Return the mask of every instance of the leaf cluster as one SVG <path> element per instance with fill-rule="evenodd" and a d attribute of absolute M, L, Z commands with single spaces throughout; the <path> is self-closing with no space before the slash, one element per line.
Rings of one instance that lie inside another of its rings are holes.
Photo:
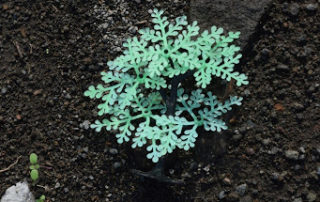
<path fill-rule="evenodd" d="M 104 85 L 90 86 L 84 94 L 92 99 L 102 99 L 102 103 L 98 105 L 98 116 L 107 115 L 104 119 L 95 121 L 91 126 L 98 132 L 104 128 L 108 131 L 119 131 L 116 135 L 119 144 L 131 141 L 133 148 L 146 146 L 148 153 L 147 157 L 156 163 L 162 155 L 173 152 L 176 148 L 187 150 L 194 146 L 198 135 L 196 129 L 201 125 L 208 131 L 220 131 L 227 128 L 226 124 L 217 117 L 231 109 L 231 105 L 240 105 L 242 98 L 232 97 L 224 103 L 220 103 L 212 93 L 203 94 L 201 89 L 193 91 L 188 96 L 181 87 L 177 93 L 177 104 L 175 108 L 175 114 L 166 115 L 167 108 L 166 101 L 160 91 L 164 89 L 173 90 L 167 81 L 191 71 L 196 81 L 197 87 L 206 88 L 212 80 L 212 76 L 219 77 L 228 81 L 235 80 L 238 86 L 248 84 L 247 78 L 244 74 L 234 71 L 234 65 L 238 63 L 241 56 L 238 52 L 241 48 L 229 44 L 239 37 L 240 32 L 229 32 L 227 36 L 223 36 L 223 29 L 212 26 L 210 30 L 199 33 L 199 27 L 196 21 L 189 25 L 185 16 L 176 18 L 173 22 L 168 21 L 167 17 L 163 16 L 163 11 L 154 9 L 152 15 L 153 29 L 147 28 L 139 31 L 140 37 L 129 38 L 123 45 L 125 49 L 123 54 L 108 63 L 109 71 L 101 73 Z M 133 121 L 138 121 L 140 125 L 134 126 Z M 183 117 L 187 113 L 191 119 Z"/>

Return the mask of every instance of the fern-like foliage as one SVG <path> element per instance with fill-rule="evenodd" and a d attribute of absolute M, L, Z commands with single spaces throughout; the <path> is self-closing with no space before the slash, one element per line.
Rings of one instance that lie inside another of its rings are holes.
<path fill-rule="evenodd" d="M 213 26 L 210 31 L 205 31 L 199 35 L 199 28 L 196 21 L 189 25 L 185 16 L 176 18 L 173 22 L 169 22 L 167 17 L 163 16 L 163 12 L 155 9 L 152 14 L 153 29 L 148 28 L 138 31 L 142 36 L 128 39 L 123 45 L 126 49 L 123 54 L 108 63 L 109 71 L 101 73 L 104 85 L 90 86 L 84 94 L 92 99 L 101 99 L 102 103 L 98 105 L 98 115 L 107 115 L 106 119 L 98 120 L 90 126 L 98 132 L 103 128 L 109 131 L 114 130 L 120 131 L 116 136 L 119 143 L 132 141 L 132 148 L 147 146 L 148 158 L 154 162 L 158 161 L 160 157 L 172 152 L 177 148 L 187 150 L 194 147 L 198 135 L 197 128 L 202 126 L 208 131 L 220 131 L 227 128 L 226 124 L 217 117 L 231 109 L 231 105 L 240 105 L 242 98 L 232 97 L 224 103 L 220 103 L 210 92 L 203 94 L 201 89 L 192 91 L 191 95 L 185 94 L 181 87 L 177 92 L 177 97 L 174 114 L 166 114 L 168 100 L 159 92 L 164 89 L 175 90 L 167 82 L 171 79 L 191 71 L 198 87 L 205 88 L 210 84 L 213 76 L 219 77 L 228 81 L 235 80 L 238 86 L 248 83 L 246 75 L 233 71 L 234 65 L 238 63 L 242 55 L 237 53 L 241 49 L 234 45 L 228 45 L 235 39 L 239 37 L 239 32 L 229 32 L 227 36 L 223 36 L 223 29 Z M 193 118 L 189 120 L 182 116 L 186 114 Z"/>

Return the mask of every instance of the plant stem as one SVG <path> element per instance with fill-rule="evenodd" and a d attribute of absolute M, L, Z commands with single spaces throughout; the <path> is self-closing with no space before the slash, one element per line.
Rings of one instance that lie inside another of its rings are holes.
<path fill-rule="evenodd" d="M 167 108 L 167 115 L 174 115 L 175 111 L 176 102 L 177 98 L 177 92 L 179 84 L 184 80 L 190 76 L 194 74 L 195 71 L 188 71 L 182 75 L 174 76 L 171 81 L 171 86 L 170 95 L 168 98 L 163 91 L 161 92 L 162 88 L 160 91 L 162 98 L 164 98 Z"/>

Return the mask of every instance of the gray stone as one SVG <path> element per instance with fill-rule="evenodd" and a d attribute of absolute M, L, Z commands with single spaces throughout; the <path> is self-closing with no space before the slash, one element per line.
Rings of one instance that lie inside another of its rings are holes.
<path fill-rule="evenodd" d="M 118 154 L 118 150 L 115 148 L 110 148 L 109 151 L 109 153 L 114 155 L 117 154 Z"/>
<path fill-rule="evenodd" d="M 241 140 L 243 136 L 240 134 L 236 134 L 232 136 L 232 139 L 236 141 L 240 140 L 240 138 Z"/>
<path fill-rule="evenodd" d="M 308 202 L 311 202 L 316 201 L 317 197 L 317 195 L 315 193 L 311 192 L 310 191 L 307 195 L 307 198 Z"/>
<path fill-rule="evenodd" d="M 3 87 L 1 90 L 1 93 L 4 94 L 7 92 L 7 88 Z"/>
<path fill-rule="evenodd" d="M 305 159 L 305 155 L 303 154 L 302 153 L 299 157 L 299 160 L 304 160 Z"/>
<path fill-rule="evenodd" d="M 288 72 L 290 70 L 288 66 L 283 64 L 278 64 L 276 68 L 277 71 L 286 72 Z"/>
<path fill-rule="evenodd" d="M 8 188 L 3 196 L 0 201 L 3 202 L 35 202 L 35 200 L 33 194 L 31 193 L 28 185 L 27 182 L 18 182 L 17 184 L 12 186 Z"/>
<path fill-rule="evenodd" d="M 285 154 L 286 158 L 293 160 L 298 160 L 299 158 L 299 152 L 297 151 L 292 150 L 289 150 L 285 151 Z"/>
<path fill-rule="evenodd" d="M 66 188 L 64 188 L 64 192 L 67 193 L 69 192 L 69 190 L 66 186 Z"/>
<path fill-rule="evenodd" d="M 225 191 L 221 191 L 218 195 L 218 198 L 221 200 L 225 198 Z"/>
<path fill-rule="evenodd" d="M 218 27 L 222 27 L 226 32 L 233 31 L 241 31 L 240 39 L 234 42 L 242 48 L 246 47 L 248 42 L 249 38 L 253 38 L 253 35 L 258 24 L 264 12 L 271 2 L 271 0 L 244 0 L 240 1 L 236 0 L 191 0 L 190 4 L 190 8 L 189 17 L 190 21 L 198 21 L 201 31 L 208 30 L 214 25 Z"/>
<path fill-rule="evenodd" d="M 84 147 L 83 150 L 83 152 L 88 153 L 89 148 L 88 147 Z"/>
<path fill-rule="evenodd" d="M 243 196 L 245 193 L 247 189 L 247 184 L 242 184 L 236 187 L 236 192 L 241 196 Z"/>
<path fill-rule="evenodd" d="M 266 152 L 269 154 L 274 155 L 279 152 L 281 152 L 281 149 L 280 149 L 276 147 L 272 147 L 272 149 Z"/>
<path fill-rule="evenodd" d="M 303 114 L 299 113 L 295 115 L 297 116 L 296 117 L 298 121 L 302 121 L 304 117 Z"/>
<path fill-rule="evenodd" d="M 280 174 L 276 172 L 273 172 L 271 175 L 271 179 L 275 181 L 281 181 L 280 178 Z"/>
<path fill-rule="evenodd" d="M 268 139 L 263 139 L 262 141 L 263 145 L 267 146 L 268 145 L 270 144 L 271 140 L 270 138 L 266 138 Z"/>
<path fill-rule="evenodd" d="M 91 122 L 87 120 L 86 120 L 80 124 L 80 128 L 83 128 L 87 130 L 91 127 L 90 126 Z"/>
<path fill-rule="evenodd" d="M 303 110 L 304 109 L 304 105 L 300 103 L 295 102 L 295 103 L 292 104 L 292 106 L 297 112 L 298 110 L 298 112 Z"/>
<path fill-rule="evenodd" d="M 57 189 L 61 186 L 59 182 L 57 182 L 54 187 L 56 189 Z"/>
<path fill-rule="evenodd" d="M 290 5 L 289 9 L 289 13 L 293 16 L 297 16 L 299 14 L 300 8 L 299 4 L 295 3 L 294 3 Z"/>
<path fill-rule="evenodd" d="M 310 3 L 306 5 L 306 10 L 311 11 L 316 11 L 318 7 L 318 4 L 317 4 Z"/>
<path fill-rule="evenodd" d="M 295 198 L 293 202 L 303 202 L 302 198 Z"/>
<path fill-rule="evenodd" d="M 120 162 L 116 162 L 113 164 L 113 168 L 117 170 L 118 169 L 121 167 L 121 163 Z"/>

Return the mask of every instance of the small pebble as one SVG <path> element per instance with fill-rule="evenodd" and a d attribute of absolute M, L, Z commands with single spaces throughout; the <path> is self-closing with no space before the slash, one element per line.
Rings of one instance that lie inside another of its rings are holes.
<path fill-rule="evenodd" d="M 218 195 L 218 198 L 221 200 L 225 198 L 225 191 L 221 191 Z"/>
<path fill-rule="evenodd" d="M 297 116 L 296 117 L 298 121 L 304 120 L 302 119 L 304 118 L 303 114 L 299 113 L 295 115 Z"/>
<path fill-rule="evenodd" d="M 305 159 L 305 155 L 303 154 L 299 156 L 299 160 L 304 160 Z"/>
<path fill-rule="evenodd" d="M 118 154 L 118 150 L 115 148 L 110 148 L 109 151 L 109 153 L 113 155 Z"/>
<path fill-rule="evenodd" d="M 83 150 L 85 153 L 88 153 L 88 147 L 84 147 Z"/>
<path fill-rule="evenodd" d="M 282 64 L 278 64 L 276 68 L 277 71 L 287 72 L 291 69 L 286 65 Z"/>
<path fill-rule="evenodd" d="M 83 128 L 87 130 L 91 127 L 90 126 L 91 122 L 87 120 L 86 120 L 80 124 L 80 128 Z M 60 116 L 61 116 L 61 115 L 60 114 Z"/>
<path fill-rule="evenodd" d="M 1 90 L 1 93 L 4 94 L 7 92 L 7 88 L 3 87 Z"/>
<path fill-rule="evenodd" d="M 269 153 L 267 154 L 275 155 L 277 153 L 281 151 L 282 150 L 276 147 L 272 147 L 272 149 L 266 153 Z"/>
<path fill-rule="evenodd" d="M 295 198 L 293 202 L 303 202 L 302 198 Z"/>
<path fill-rule="evenodd" d="M 299 14 L 300 8 L 299 4 L 295 3 L 292 3 L 289 8 L 289 11 L 292 16 L 297 16 Z"/>
<path fill-rule="evenodd" d="M 307 195 L 307 200 L 308 202 L 312 202 L 316 201 L 317 197 L 317 195 L 315 193 L 311 192 L 310 191 Z"/>
<path fill-rule="evenodd" d="M 298 160 L 299 158 L 299 152 L 297 151 L 292 150 L 289 150 L 285 151 L 285 154 L 286 158 L 293 160 Z"/>
<path fill-rule="evenodd" d="M 231 180 L 227 177 L 226 176 L 223 180 L 223 182 L 227 185 L 231 185 Z"/>
<path fill-rule="evenodd" d="M 275 181 L 281 181 L 279 180 L 280 174 L 276 172 L 275 172 L 271 174 L 271 179 Z"/>
<path fill-rule="evenodd" d="M 113 164 L 113 168 L 117 170 L 118 169 L 121 167 L 121 163 L 120 162 L 116 162 Z"/>
<path fill-rule="evenodd" d="M 247 184 L 242 184 L 236 187 L 236 192 L 241 196 L 243 196 L 245 193 L 247 189 Z"/>
<path fill-rule="evenodd" d="M 240 140 L 240 138 L 241 140 L 243 136 L 240 134 L 236 134 L 232 136 L 232 139 L 236 141 Z"/>
<path fill-rule="evenodd" d="M 294 166 L 294 169 L 297 171 L 301 169 L 301 166 L 297 164 L 297 165 Z"/>
<path fill-rule="evenodd" d="M 263 145 L 267 146 L 267 144 L 268 146 L 271 141 L 271 139 L 269 138 L 265 139 L 262 140 Z"/>
<path fill-rule="evenodd" d="M 205 171 L 208 172 L 210 171 L 210 165 L 208 165 L 202 169 Z"/>
<path fill-rule="evenodd" d="M 255 153 L 254 149 L 249 147 L 246 148 L 246 153 L 249 155 L 254 155 Z"/>
<path fill-rule="evenodd" d="M 315 4 L 311 3 L 306 5 L 306 10 L 311 11 L 316 11 L 318 7 L 318 4 Z"/>
<path fill-rule="evenodd" d="M 60 187 L 60 183 L 58 182 L 57 182 L 54 187 L 56 189 Z"/>

